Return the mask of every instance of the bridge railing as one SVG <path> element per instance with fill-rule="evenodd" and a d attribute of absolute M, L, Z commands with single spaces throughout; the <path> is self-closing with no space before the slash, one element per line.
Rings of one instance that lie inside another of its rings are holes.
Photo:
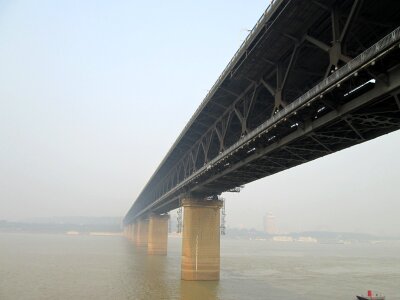
<path fill-rule="evenodd" d="M 240 46 L 231 59 L 212 87 L 208 92 L 202 102 L 197 109 L 193 116 L 194 118 L 197 114 L 208 101 L 210 97 L 214 92 L 221 82 L 226 76 L 244 50 L 247 46 L 249 40 L 253 38 L 255 34 L 254 34 L 260 27 L 264 26 L 264 19 L 270 11 L 273 5 L 277 0 L 271 0 L 271 2 L 253 27 L 249 32 L 245 39 Z M 187 124 L 190 125 L 191 121 Z"/>
<path fill-rule="evenodd" d="M 223 71 L 219 76 L 198 107 L 195 112 L 192 116 L 189 121 L 185 126 L 177 140 L 178 141 L 192 124 L 194 120 L 200 112 L 208 102 L 213 94 L 223 81 L 242 54 L 247 47 L 251 40 L 255 38 L 257 32 L 263 27 L 265 23 L 265 19 L 271 11 L 274 4 L 282 0 L 271 0 L 271 2 L 253 27 L 249 32 L 245 39 L 242 43 L 239 48 L 235 53 Z"/>

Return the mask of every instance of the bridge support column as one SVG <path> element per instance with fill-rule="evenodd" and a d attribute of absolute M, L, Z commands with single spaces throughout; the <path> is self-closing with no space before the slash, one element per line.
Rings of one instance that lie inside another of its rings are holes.
<path fill-rule="evenodd" d="M 128 234 L 128 230 L 129 226 L 128 228 L 129 225 L 127 225 L 123 227 L 123 236 L 127 238 Z"/>
<path fill-rule="evenodd" d="M 131 228 L 131 224 L 128 224 L 126 227 L 126 238 L 129 239 L 130 239 Z"/>
<path fill-rule="evenodd" d="M 139 221 L 137 220 L 132 224 L 134 224 L 133 229 L 133 242 L 136 246 L 138 242 L 139 228 Z"/>
<path fill-rule="evenodd" d="M 148 243 L 148 254 L 153 255 L 167 255 L 168 231 L 168 225 L 169 215 L 165 214 L 166 215 L 158 215 L 154 214 L 150 216 L 149 222 Z"/>
<path fill-rule="evenodd" d="M 125 236 L 128 240 L 129 239 L 130 229 L 130 224 L 129 224 L 127 225 L 126 226 L 124 230 Z"/>
<path fill-rule="evenodd" d="M 125 237 L 128 239 L 130 239 L 131 229 L 131 224 L 128 224 L 125 228 Z"/>
<path fill-rule="evenodd" d="M 129 235 L 129 239 L 132 241 L 136 240 L 135 239 L 135 223 L 133 223 L 128 226 L 130 226 Z"/>
<path fill-rule="evenodd" d="M 201 199 L 187 198 L 183 200 L 184 214 L 183 224 L 182 247 L 181 280 L 219 280 L 220 268 L 220 209 L 222 206 L 222 201 L 218 200 L 207 200 Z"/>
<path fill-rule="evenodd" d="M 136 224 L 137 224 L 137 228 L 135 236 L 135 243 L 137 247 L 142 248 L 147 248 L 148 242 L 148 231 L 149 219 L 147 218 L 142 218 L 144 219 L 139 219 Z"/>

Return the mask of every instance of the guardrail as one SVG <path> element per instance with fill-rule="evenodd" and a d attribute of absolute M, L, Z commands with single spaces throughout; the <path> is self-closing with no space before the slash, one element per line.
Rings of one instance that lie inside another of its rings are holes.
<path fill-rule="evenodd" d="M 248 43 L 250 45 L 250 41 L 254 39 L 256 35 L 255 33 L 258 32 L 265 23 L 264 19 L 268 16 L 268 14 L 271 10 L 275 2 L 280 2 L 277 0 L 272 0 L 264 12 L 253 27 L 231 59 L 225 68 L 219 76 L 216 81 L 208 92 L 203 100 L 192 116 L 189 121 L 185 126 L 181 134 L 176 141 L 179 141 L 181 137 L 191 125 L 196 117 L 208 102 L 217 89 L 225 78 L 229 73 L 231 68 L 237 63 L 237 61 L 245 48 L 247 50 Z"/>

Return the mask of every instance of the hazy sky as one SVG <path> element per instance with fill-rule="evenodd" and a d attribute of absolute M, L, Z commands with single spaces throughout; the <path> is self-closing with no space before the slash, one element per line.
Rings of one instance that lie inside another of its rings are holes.
<path fill-rule="evenodd" d="M 78 0 L 0 1 L 0 219 L 14 220 L 35 217 L 66 216 L 123 216 L 127 211 L 180 132 L 239 46 L 241 42 L 265 9 L 268 1 L 128 1 L 82 1 Z M 398 185 L 400 174 L 400 131 L 250 184 L 240 194 L 226 194 L 228 226 L 239 226 L 261 228 L 263 215 L 270 210 L 276 217 L 278 228 L 283 231 L 310 230 L 338 230 L 400 235 L 400 193 Z"/>

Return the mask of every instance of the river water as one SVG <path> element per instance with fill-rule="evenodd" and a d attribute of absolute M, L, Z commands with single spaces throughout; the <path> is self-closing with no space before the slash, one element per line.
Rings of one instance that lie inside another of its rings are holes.
<path fill-rule="evenodd" d="M 322 244 L 291 242 L 281 242 L 234 240 L 221 239 L 221 280 L 217 282 L 186 282 L 180 280 L 180 266 L 181 240 L 177 238 L 169 238 L 168 257 L 152 257 L 136 250 L 129 240 L 118 236 L 73 236 L 49 234 L 0 233 L 0 299 L 133 299 L 230 299 L 234 300 L 243 299 L 354 299 L 355 294 L 364 292 L 368 289 L 375 289 L 384 293 L 389 300 L 400 299 L 400 242 L 341 244 Z"/>

